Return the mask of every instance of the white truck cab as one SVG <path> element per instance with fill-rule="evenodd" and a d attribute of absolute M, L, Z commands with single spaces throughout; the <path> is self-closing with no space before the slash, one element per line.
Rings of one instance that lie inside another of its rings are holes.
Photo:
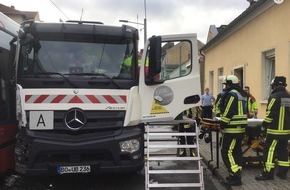
<path fill-rule="evenodd" d="M 19 128 L 15 152 L 16 162 L 16 171 L 28 175 L 62 175 L 74 173 L 132 172 L 142 170 L 144 166 L 144 123 L 172 120 L 185 109 L 199 105 L 200 99 L 200 82 L 196 35 L 192 34 L 181 35 L 153 36 L 146 42 L 140 66 L 138 62 L 138 30 L 127 25 L 119 26 L 110 26 L 100 23 L 83 21 L 59 23 L 40 23 L 32 21 L 25 21 L 22 25 L 17 42 L 16 59 L 17 113 Z"/>

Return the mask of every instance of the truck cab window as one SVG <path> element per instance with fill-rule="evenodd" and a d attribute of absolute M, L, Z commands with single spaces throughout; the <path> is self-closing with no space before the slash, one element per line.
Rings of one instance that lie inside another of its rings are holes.
<path fill-rule="evenodd" d="M 96 43 L 78 42 L 56 41 L 40 41 L 41 48 L 36 53 L 34 49 L 30 50 L 30 46 L 22 46 L 21 61 L 22 59 L 23 69 L 19 72 L 23 75 L 41 72 L 59 73 L 68 75 L 76 72 L 81 73 L 100 74 L 105 73 L 111 78 L 116 78 L 120 77 L 122 78 L 122 67 L 126 59 L 127 62 L 133 51 L 133 44 L 114 44 Z M 127 72 L 126 77 L 123 78 L 133 79 L 133 73 Z"/>
<path fill-rule="evenodd" d="M 169 42 L 162 44 L 162 66 L 161 73 L 160 77 L 165 80 L 167 80 L 184 76 L 189 74 L 191 70 L 191 66 L 192 62 L 191 57 L 191 47 L 189 42 L 187 41 L 175 41 L 173 42 Z"/>

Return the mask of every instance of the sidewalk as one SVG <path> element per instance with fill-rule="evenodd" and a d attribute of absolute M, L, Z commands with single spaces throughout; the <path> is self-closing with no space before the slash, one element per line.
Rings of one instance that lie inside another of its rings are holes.
<path fill-rule="evenodd" d="M 256 181 L 255 178 L 262 170 L 261 166 L 259 165 L 246 165 L 243 167 L 242 178 L 242 186 L 238 186 L 228 187 L 228 189 L 235 190 L 252 190 L 256 189 L 267 190 L 289 190 L 290 188 L 290 172 L 288 172 L 288 176 L 287 180 L 282 180 L 278 177 L 275 176 L 275 180 L 262 181 Z M 220 149 L 218 150 L 219 158 L 219 167 L 217 167 L 216 140 L 216 132 L 212 132 L 213 159 L 211 162 L 211 158 L 210 143 L 206 143 L 204 139 L 197 139 L 199 140 L 200 150 L 200 154 L 203 159 L 205 163 L 215 176 L 221 181 L 223 181 L 228 175 L 228 173 L 223 163 L 220 153 Z"/>

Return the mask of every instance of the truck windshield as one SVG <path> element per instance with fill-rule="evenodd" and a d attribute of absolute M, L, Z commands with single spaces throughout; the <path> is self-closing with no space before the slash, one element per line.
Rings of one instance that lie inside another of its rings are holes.
<path fill-rule="evenodd" d="M 67 75 L 81 77 L 91 76 L 93 74 L 102 75 L 114 79 L 133 79 L 134 75 L 132 67 L 131 69 L 132 61 L 132 57 L 134 54 L 133 47 L 134 49 L 133 43 L 129 42 L 117 44 L 80 42 L 64 41 L 39 41 L 39 45 L 35 46 L 28 44 L 22 46 L 19 60 L 20 60 L 18 67 L 19 67 L 18 74 L 22 77 L 32 77 L 40 73 L 59 73 L 65 76 Z M 56 77 L 60 75 L 52 75 Z"/>

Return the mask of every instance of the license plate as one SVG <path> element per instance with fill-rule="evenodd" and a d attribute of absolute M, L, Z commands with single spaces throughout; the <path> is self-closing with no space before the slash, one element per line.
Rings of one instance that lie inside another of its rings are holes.
<path fill-rule="evenodd" d="M 57 173 L 60 174 L 76 173 L 88 173 L 92 170 L 91 169 L 89 165 L 84 165 L 86 166 L 58 166 L 57 169 Z"/>
<path fill-rule="evenodd" d="M 54 112 L 52 111 L 30 111 L 29 114 L 30 114 L 29 119 L 29 129 L 32 130 L 53 130 L 54 118 Z"/>

